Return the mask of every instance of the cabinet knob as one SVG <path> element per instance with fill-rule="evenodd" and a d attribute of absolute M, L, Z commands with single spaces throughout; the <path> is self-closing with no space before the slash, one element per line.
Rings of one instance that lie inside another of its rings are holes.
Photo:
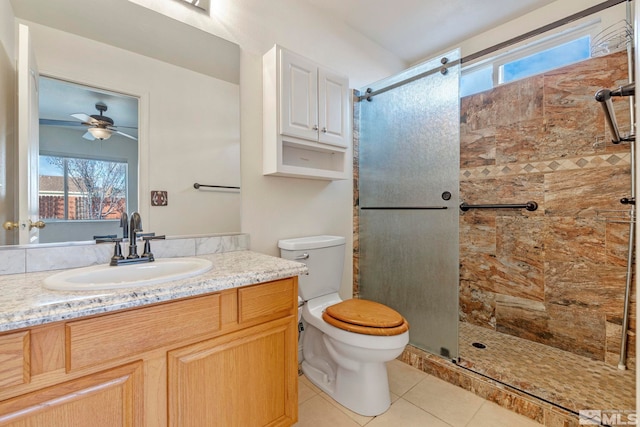
<path fill-rule="evenodd" d="M 325 127 L 323 127 L 321 131 L 324 133 L 327 133 L 327 128 Z"/>
<path fill-rule="evenodd" d="M 312 129 L 315 131 L 318 131 L 319 127 L 318 129 L 318 125 L 314 125 Z"/>

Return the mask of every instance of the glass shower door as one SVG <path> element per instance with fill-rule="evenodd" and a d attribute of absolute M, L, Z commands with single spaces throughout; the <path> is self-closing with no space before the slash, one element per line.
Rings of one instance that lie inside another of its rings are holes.
<path fill-rule="evenodd" d="M 459 121 L 459 51 L 447 53 L 447 66 L 443 67 L 440 57 L 370 86 L 371 99 L 360 101 L 359 158 L 359 203 L 360 297 L 384 303 L 400 312 L 410 323 L 410 344 L 450 359 L 457 358 L 458 287 Z"/>

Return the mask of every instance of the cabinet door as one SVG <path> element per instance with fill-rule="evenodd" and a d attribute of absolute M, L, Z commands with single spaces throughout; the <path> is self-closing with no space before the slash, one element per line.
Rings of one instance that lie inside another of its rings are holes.
<path fill-rule="evenodd" d="M 168 356 L 168 384 L 169 426 L 189 426 L 228 427 L 291 426 L 297 419 L 297 376 L 296 317 L 289 316 L 284 318 L 170 352 Z"/>
<path fill-rule="evenodd" d="M 288 51 L 282 50 L 281 55 L 280 125 L 280 134 L 316 141 L 318 137 L 318 105 L 317 82 L 318 73 L 317 67 L 314 63 Z"/>
<path fill-rule="evenodd" d="M 338 75 L 320 69 L 318 75 L 319 79 L 318 83 L 319 121 L 320 132 L 319 133 L 319 142 L 344 147 L 348 147 L 348 83 L 348 79 Z"/>
<path fill-rule="evenodd" d="M 143 392 L 142 363 L 139 362 L 68 382 L 4 401 L 0 403 L 0 426 L 23 427 L 39 426 L 56 427 L 82 426 L 101 427 L 114 427 L 121 426 L 134 427 L 143 425 Z"/>

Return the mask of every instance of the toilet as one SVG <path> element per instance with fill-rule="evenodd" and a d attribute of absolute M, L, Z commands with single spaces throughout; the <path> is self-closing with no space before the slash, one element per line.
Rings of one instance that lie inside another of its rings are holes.
<path fill-rule="evenodd" d="M 408 323 L 398 312 L 384 305 L 372 301 L 353 299 L 343 301 L 338 294 L 342 278 L 345 244 L 345 237 L 323 235 L 293 239 L 279 240 L 278 244 L 282 258 L 305 263 L 310 273 L 299 277 L 299 296 L 303 299 L 302 316 L 304 331 L 302 337 L 302 371 L 309 380 L 337 402 L 355 412 L 367 416 L 376 416 L 386 411 L 391 406 L 386 364 L 401 354 L 409 340 Z"/>

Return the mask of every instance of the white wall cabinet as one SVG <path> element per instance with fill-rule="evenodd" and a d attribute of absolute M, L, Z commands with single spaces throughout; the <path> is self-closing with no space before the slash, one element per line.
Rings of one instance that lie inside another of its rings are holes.
<path fill-rule="evenodd" d="M 264 115 L 263 138 L 264 144 L 263 157 L 264 175 L 288 176 L 321 179 L 349 179 L 349 158 L 348 153 L 350 145 L 349 97 L 348 78 L 328 70 L 312 61 L 276 45 L 263 56 L 263 91 Z"/>

